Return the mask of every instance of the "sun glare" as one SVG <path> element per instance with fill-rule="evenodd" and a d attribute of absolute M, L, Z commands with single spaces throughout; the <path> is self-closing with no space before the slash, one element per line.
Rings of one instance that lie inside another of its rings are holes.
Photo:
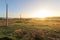
<path fill-rule="evenodd" d="M 52 12 L 51 12 L 47 10 L 39 10 L 39 11 L 32 13 L 31 17 L 34 18 L 34 17 L 43 18 L 49 17 L 53 15 Z"/>

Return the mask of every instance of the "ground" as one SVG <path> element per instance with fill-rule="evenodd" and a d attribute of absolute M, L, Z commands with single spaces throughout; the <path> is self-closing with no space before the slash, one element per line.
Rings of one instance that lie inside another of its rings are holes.
<path fill-rule="evenodd" d="M 15 21 L 9 20 L 9 24 L 7 28 L 5 25 L 5 21 L 4 20 L 0 20 L 0 38 L 7 38 L 11 38 L 11 40 L 60 40 L 60 21 L 58 20 L 22 20 L 24 21 L 18 20 L 13 20 Z M 6 39 L 6 40 L 7 40 L 8 39 Z"/>

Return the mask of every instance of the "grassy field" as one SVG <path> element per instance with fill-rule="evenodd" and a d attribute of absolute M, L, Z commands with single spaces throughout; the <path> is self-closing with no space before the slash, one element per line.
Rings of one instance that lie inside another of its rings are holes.
<path fill-rule="evenodd" d="M 60 40 L 60 21 L 56 20 L 55 21 L 53 20 L 48 20 L 50 21 L 46 20 L 25 20 L 21 21 L 13 20 L 15 21 L 9 20 L 9 26 L 7 27 L 3 25 L 5 25 L 5 21 L 1 20 L 0 21 L 0 39 L 5 37 L 6 38 L 7 37 L 11 39 L 12 40 Z"/>

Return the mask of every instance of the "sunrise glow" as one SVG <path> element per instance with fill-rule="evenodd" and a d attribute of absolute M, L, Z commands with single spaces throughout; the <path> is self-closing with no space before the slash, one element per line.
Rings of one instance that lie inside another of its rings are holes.
<path fill-rule="evenodd" d="M 48 10 L 40 10 L 36 11 L 33 13 L 31 15 L 32 18 L 36 17 L 40 18 L 44 18 L 53 16 L 53 12 L 52 12 Z"/>

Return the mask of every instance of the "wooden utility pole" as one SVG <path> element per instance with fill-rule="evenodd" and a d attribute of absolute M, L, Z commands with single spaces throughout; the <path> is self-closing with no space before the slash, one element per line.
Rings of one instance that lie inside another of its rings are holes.
<path fill-rule="evenodd" d="M 8 5 L 6 1 L 7 0 L 5 0 L 6 4 L 6 26 L 8 26 Z"/>

